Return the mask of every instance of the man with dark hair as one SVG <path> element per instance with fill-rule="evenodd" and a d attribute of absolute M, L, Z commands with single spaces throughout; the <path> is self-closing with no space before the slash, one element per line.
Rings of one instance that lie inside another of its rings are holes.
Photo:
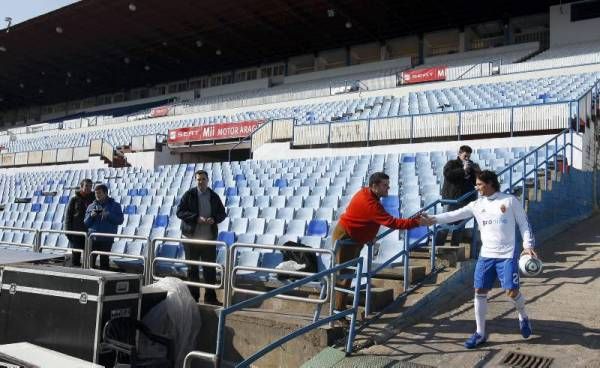
<path fill-rule="evenodd" d="M 80 188 L 70 199 L 65 212 L 63 229 L 69 231 L 74 231 L 87 232 L 87 228 L 84 222 L 86 211 L 88 207 L 94 200 L 94 195 L 92 191 L 93 182 L 89 179 L 83 179 L 80 183 Z M 76 235 L 66 235 L 69 241 L 70 248 L 75 249 L 83 250 L 85 245 L 85 237 Z M 76 251 L 72 253 L 72 264 L 76 267 L 81 267 L 81 257 L 82 253 Z"/>
<path fill-rule="evenodd" d="M 514 196 L 500 192 L 500 186 L 497 176 L 494 172 L 486 170 L 477 174 L 476 185 L 480 198 L 457 210 L 433 216 L 428 219 L 429 223 L 448 223 L 474 217 L 480 227 L 482 245 L 475 269 L 474 284 L 474 308 L 476 320 L 476 331 L 464 344 L 466 348 L 471 349 L 485 343 L 487 339 L 485 329 L 487 306 L 487 295 L 497 278 L 518 312 L 520 333 L 524 338 L 528 338 L 532 332 L 528 316 L 525 310 L 525 299 L 519 291 L 519 271 L 518 264 L 519 254 L 515 236 L 517 225 L 523 241 L 523 253 L 528 254 L 533 257 L 538 257 L 534 249 L 534 239 L 524 210 L 519 200 Z"/>
<path fill-rule="evenodd" d="M 199 169 L 195 174 L 197 186 L 190 189 L 183 194 L 177 209 L 177 217 L 181 219 L 181 232 L 184 237 L 202 240 L 216 240 L 218 233 L 217 224 L 223 221 L 226 217 L 225 209 L 219 196 L 208 187 L 209 178 L 207 172 Z M 188 244 L 184 244 L 186 259 L 197 261 L 216 262 L 216 247 Z M 212 267 L 202 267 L 204 282 L 210 284 L 216 284 L 216 270 Z M 220 305 L 214 289 L 205 289 L 204 302 L 209 304 Z M 200 282 L 198 267 L 189 265 L 188 270 L 188 281 Z M 190 291 L 195 300 L 199 300 L 200 292 L 198 287 L 190 287 Z"/>
<path fill-rule="evenodd" d="M 472 149 L 468 145 L 464 145 L 459 148 L 458 155 L 456 159 L 448 161 L 443 169 L 444 181 L 441 194 L 443 199 L 457 199 L 465 194 L 474 190 L 475 182 L 475 177 L 480 170 L 479 166 L 470 160 Z M 444 212 L 452 211 L 461 208 L 477 198 L 476 193 L 474 195 L 457 204 L 450 204 L 444 205 Z M 437 232 L 436 241 L 436 245 L 444 245 L 448 233 L 448 229 L 442 229 Z M 462 230 L 456 230 L 452 232 L 451 245 L 458 246 L 461 240 Z"/>
<path fill-rule="evenodd" d="M 336 263 L 339 264 L 358 257 L 364 245 L 374 240 L 381 225 L 395 229 L 409 229 L 422 225 L 427 217 L 421 216 L 409 219 L 396 218 L 387 213 L 381 204 L 380 199 L 387 196 L 390 187 L 388 175 L 382 172 L 376 172 L 369 177 L 369 186 L 361 189 L 354 195 L 332 233 L 332 243 L 336 244 L 338 240 L 342 241 L 336 253 Z M 345 293 L 336 293 L 336 309 L 341 310 L 345 308 Z M 340 280 L 337 285 L 346 289 L 350 286 L 351 280 Z"/>
<path fill-rule="evenodd" d="M 88 206 L 85 217 L 84 222 L 88 229 L 88 233 L 105 233 L 116 234 L 118 231 L 118 226 L 123 223 L 124 218 L 121 205 L 112 198 L 108 196 L 108 186 L 101 184 L 96 186 L 94 190 L 96 200 Z M 100 237 L 91 239 L 92 245 L 92 250 L 110 252 L 114 239 L 112 237 Z M 108 255 L 100 255 L 100 269 L 107 270 L 110 268 Z M 93 255 L 91 261 L 91 266 L 95 268 L 97 256 Z"/>

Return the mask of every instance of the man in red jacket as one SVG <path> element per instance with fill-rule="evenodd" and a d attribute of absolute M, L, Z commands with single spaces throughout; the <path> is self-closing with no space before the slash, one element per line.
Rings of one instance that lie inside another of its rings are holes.
<path fill-rule="evenodd" d="M 369 186 L 361 189 L 354 195 L 340 219 L 332 234 L 332 244 L 339 240 L 343 241 L 337 250 L 335 263 L 339 264 L 358 257 L 364 245 L 369 242 L 374 240 L 381 225 L 395 229 L 409 229 L 428 224 L 426 215 L 422 214 L 415 218 L 406 219 L 396 218 L 387 213 L 380 202 L 380 197 L 386 197 L 390 188 L 388 175 L 382 172 L 376 172 L 369 177 Z M 336 293 L 336 310 L 345 309 L 345 293 Z M 337 281 L 337 287 L 350 288 L 351 279 Z"/>

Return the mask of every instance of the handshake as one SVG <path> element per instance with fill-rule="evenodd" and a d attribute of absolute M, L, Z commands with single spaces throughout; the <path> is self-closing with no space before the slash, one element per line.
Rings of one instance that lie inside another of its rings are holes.
<path fill-rule="evenodd" d="M 436 219 L 428 215 L 424 212 L 420 212 L 414 217 L 418 220 L 419 226 L 430 226 L 436 223 Z"/>

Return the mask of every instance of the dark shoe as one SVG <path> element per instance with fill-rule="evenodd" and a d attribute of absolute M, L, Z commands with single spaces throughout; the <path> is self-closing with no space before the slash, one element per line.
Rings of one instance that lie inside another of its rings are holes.
<path fill-rule="evenodd" d="M 465 348 L 469 349 L 473 349 L 480 345 L 484 344 L 487 340 L 485 336 L 482 336 L 477 333 L 474 333 L 470 338 L 466 340 L 464 344 Z"/>
<path fill-rule="evenodd" d="M 206 290 L 204 296 L 204 304 L 208 304 L 218 306 L 222 306 L 222 303 L 217 299 L 216 294 L 214 290 Z"/>
<path fill-rule="evenodd" d="M 530 322 L 528 318 L 526 318 L 524 319 L 519 321 L 520 331 L 523 338 L 527 338 L 531 335 L 532 331 L 531 325 Z"/>

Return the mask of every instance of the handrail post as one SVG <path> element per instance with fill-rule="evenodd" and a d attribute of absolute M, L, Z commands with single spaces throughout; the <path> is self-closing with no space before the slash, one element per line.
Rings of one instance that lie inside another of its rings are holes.
<path fill-rule="evenodd" d="M 84 246 L 84 253 L 82 257 L 84 258 L 83 263 L 85 269 L 89 269 L 92 268 L 90 264 L 90 254 L 93 242 L 91 235 L 89 232 L 85 239 Z"/>
<path fill-rule="evenodd" d="M 523 160 L 522 179 L 522 196 L 521 200 L 523 208 L 525 208 L 526 192 L 527 191 L 526 184 L 526 179 L 527 169 L 526 171 L 527 164 L 527 160 Z"/>
<path fill-rule="evenodd" d="M 408 250 L 409 238 L 408 230 L 405 231 L 405 236 L 403 248 L 404 252 L 403 257 L 403 289 L 405 292 L 409 289 L 410 285 L 409 278 L 409 254 Z"/>
<path fill-rule="evenodd" d="M 548 188 L 548 157 L 549 149 L 548 151 L 548 146 L 547 144 L 543 147 L 545 147 L 545 154 L 544 177 L 544 181 L 545 179 L 544 186 L 544 190 L 547 190 Z"/>
<path fill-rule="evenodd" d="M 431 249 L 430 264 L 431 272 L 433 272 L 436 268 L 436 249 L 437 235 L 437 231 L 438 227 L 437 224 L 433 224 L 432 242 Z M 434 207 L 434 215 L 437 215 L 437 203 Z"/>
<path fill-rule="evenodd" d="M 225 319 L 224 308 L 219 309 L 219 315 L 217 333 L 216 349 L 215 358 L 215 367 L 220 367 L 223 359 L 223 349 L 225 334 Z"/>
<path fill-rule="evenodd" d="M 538 159 L 538 150 L 536 150 L 534 155 L 535 157 L 534 179 L 534 185 L 535 197 L 535 201 L 538 201 L 538 164 L 539 166 Z"/>
<path fill-rule="evenodd" d="M 153 282 L 153 276 L 154 272 L 153 267 L 156 249 L 156 245 L 158 241 L 157 239 L 152 239 L 148 245 L 147 253 L 148 255 L 146 261 L 146 266 L 148 271 L 146 277 L 146 284 L 150 286 Z"/>
<path fill-rule="evenodd" d="M 558 141 L 555 136 L 554 140 L 553 159 L 554 162 L 555 178 L 557 177 L 558 165 L 557 159 L 558 161 L 557 154 L 557 147 Z"/>
<path fill-rule="evenodd" d="M 41 234 L 39 230 L 35 230 L 34 237 L 34 252 L 41 252 Z"/>
<path fill-rule="evenodd" d="M 570 153 L 570 160 L 568 161 L 568 165 L 573 165 L 573 148 L 572 139 L 573 133 L 571 129 L 570 134 L 571 138 Z M 566 134 L 564 134 L 563 137 L 563 146 L 565 149 L 565 159 L 566 157 Z M 563 167 L 565 167 L 565 165 L 563 162 Z M 596 155 L 595 151 L 593 154 Z"/>
<path fill-rule="evenodd" d="M 369 242 L 367 245 L 367 268 L 366 273 L 367 279 L 365 299 L 365 317 L 369 316 L 371 312 L 371 279 L 372 275 L 371 275 L 373 256 L 373 243 Z M 360 276 L 357 282 L 360 284 L 362 284 L 362 273 L 360 273 Z"/>
<path fill-rule="evenodd" d="M 358 304 L 360 295 L 360 285 L 362 277 L 362 272 L 363 260 L 360 256 L 357 264 L 356 281 L 354 291 L 353 305 L 352 310 L 353 310 L 351 318 L 349 332 L 346 347 L 346 355 L 350 354 L 352 351 L 352 347 L 356 332 L 355 328 L 357 317 Z M 369 265 L 370 261 L 366 264 Z"/>

